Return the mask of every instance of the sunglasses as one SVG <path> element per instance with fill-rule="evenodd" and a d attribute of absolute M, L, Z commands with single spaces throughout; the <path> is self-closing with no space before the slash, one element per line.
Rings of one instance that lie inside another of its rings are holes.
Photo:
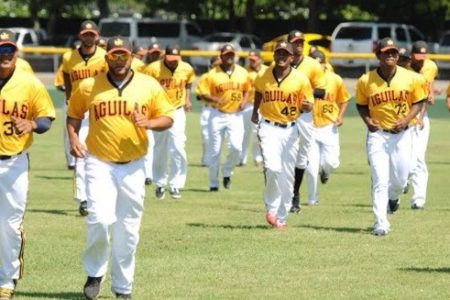
<path fill-rule="evenodd" d="M 112 61 L 127 61 L 129 58 L 130 60 L 131 54 L 129 53 L 111 53 L 107 55 L 109 60 Z"/>
<path fill-rule="evenodd" d="M 11 45 L 3 45 L 5 46 L 0 46 L 0 54 L 11 54 L 15 53 L 17 48 Z"/>

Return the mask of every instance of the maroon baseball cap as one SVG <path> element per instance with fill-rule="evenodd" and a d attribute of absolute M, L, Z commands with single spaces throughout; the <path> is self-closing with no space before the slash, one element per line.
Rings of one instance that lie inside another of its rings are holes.
<path fill-rule="evenodd" d="M 398 52 L 398 48 L 395 42 L 392 38 L 388 37 L 382 39 L 377 42 L 376 53 L 383 52 L 393 49 L 397 50 Z"/>
<path fill-rule="evenodd" d="M 414 59 L 418 60 L 422 60 L 426 59 L 428 52 L 428 46 L 426 42 L 424 41 L 417 41 L 413 43 L 412 48 L 412 56 L 414 56 Z"/>
<path fill-rule="evenodd" d="M 299 40 L 305 40 L 304 33 L 298 30 L 292 30 L 288 35 L 288 39 L 287 37 L 288 42 L 292 43 Z"/>
<path fill-rule="evenodd" d="M 0 46 L 5 45 L 11 45 L 17 48 L 15 35 L 12 31 L 5 29 L 1 29 L 0 32 Z"/>
<path fill-rule="evenodd" d="M 223 45 L 220 50 L 220 55 L 224 55 L 229 53 L 233 53 L 233 54 L 235 53 L 235 49 L 233 45 L 228 43 L 224 45 Z"/>
<path fill-rule="evenodd" d="M 261 56 L 259 51 L 250 51 L 249 54 L 248 59 L 250 60 L 257 61 L 261 59 Z"/>
<path fill-rule="evenodd" d="M 80 30 L 79 34 L 82 35 L 88 32 L 90 32 L 98 35 L 98 28 L 95 22 L 94 22 L 90 20 L 85 20 L 87 21 L 82 22 L 80 29 Z"/>
<path fill-rule="evenodd" d="M 155 43 L 151 44 L 148 48 L 147 53 L 150 54 L 156 52 L 157 52 L 161 53 L 162 51 L 159 44 L 158 43 Z"/>
<path fill-rule="evenodd" d="M 181 59 L 181 53 L 180 49 L 178 45 L 174 45 L 170 46 L 167 46 L 165 52 L 165 59 L 168 61 L 176 61 Z"/>
<path fill-rule="evenodd" d="M 281 40 L 283 41 L 280 41 L 276 44 L 274 52 L 281 51 L 285 51 L 292 55 L 293 55 L 294 52 L 292 44 L 285 40 Z"/>
<path fill-rule="evenodd" d="M 110 38 L 107 43 L 106 50 L 108 54 L 118 51 L 122 51 L 126 52 L 130 54 L 132 53 L 132 45 L 128 39 L 124 37 L 120 36 L 116 36 Z"/>

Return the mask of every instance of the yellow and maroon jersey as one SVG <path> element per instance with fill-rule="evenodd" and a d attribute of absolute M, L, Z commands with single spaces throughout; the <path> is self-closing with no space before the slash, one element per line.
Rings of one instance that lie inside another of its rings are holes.
<path fill-rule="evenodd" d="M 313 111 L 314 125 L 317 127 L 322 127 L 335 122 L 339 115 L 340 111 L 340 105 L 350 100 L 351 96 L 343 81 L 341 77 L 333 72 L 325 69 L 325 78 L 326 82 L 325 97 L 322 99 L 317 99 L 314 103 Z"/>
<path fill-rule="evenodd" d="M 188 63 L 181 61 L 178 62 L 178 66 L 176 68 L 173 72 L 165 65 L 164 60 L 159 60 L 148 65 L 143 71 L 143 73 L 150 75 L 159 81 L 161 85 L 166 91 L 172 105 L 176 108 L 186 105 L 186 86 L 194 81 L 195 77 L 195 73 L 192 67 Z"/>
<path fill-rule="evenodd" d="M 271 66 L 264 72 L 257 77 L 255 81 L 255 90 L 262 95 L 259 110 L 262 117 L 267 120 L 284 124 L 295 121 L 299 117 L 301 108 L 303 101 L 314 103 L 313 93 L 312 88 L 308 79 L 303 73 L 293 68 L 292 67 L 290 72 L 283 80 L 279 81 L 276 79 L 273 72 L 274 66 Z"/>
<path fill-rule="evenodd" d="M 250 90 L 250 80 L 247 71 L 242 67 L 236 64 L 230 74 L 226 73 L 220 65 L 215 67 L 208 72 L 208 78 L 207 82 L 208 88 L 208 95 L 222 99 L 224 103 L 215 103 L 214 107 L 225 113 L 234 113 L 238 111 L 242 102 L 244 99 L 244 94 Z"/>
<path fill-rule="evenodd" d="M 78 87 L 78 85 L 82 79 L 84 79 L 96 76 L 97 74 L 106 72 L 108 68 L 106 63 L 105 58 L 106 51 L 100 47 L 96 47 L 95 53 L 91 56 L 85 57 L 84 59 L 80 53 L 81 49 L 74 49 L 67 52 L 63 55 L 63 72 L 69 75 L 71 80 L 72 88 L 72 94 Z"/>
<path fill-rule="evenodd" d="M 261 63 L 261 67 L 259 71 L 256 71 L 249 66 L 247 66 L 246 70 L 248 71 L 250 82 L 250 88 L 249 92 L 248 103 L 254 103 L 255 93 L 255 89 L 254 84 L 256 79 L 258 75 L 264 73 L 268 68 L 269 67 Z"/>
<path fill-rule="evenodd" d="M 143 61 L 135 57 L 133 57 L 131 63 L 131 69 L 135 71 L 136 72 L 143 72 L 144 68 L 145 70 L 146 65 Z"/>
<path fill-rule="evenodd" d="M 450 97 L 450 83 L 447 89 L 447 97 Z"/>
<path fill-rule="evenodd" d="M 431 84 L 434 81 L 438 74 L 438 68 L 436 64 L 436 63 L 429 59 L 425 59 L 424 62 L 422 69 L 418 73 L 422 74 L 425 78 L 427 82 Z M 412 71 L 414 71 L 411 66 L 408 66 L 408 69 Z"/>
<path fill-rule="evenodd" d="M 86 141 L 88 151 L 102 160 L 116 162 L 123 162 L 138 159 L 146 154 L 148 142 L 146 129 L 135 126 L 133 112 L 136 110 L 150 119 L 162 116 L 173 117 L 173 107 L 170 103 L 166 93 L 155 79 L 136 71 L 130 80 L 122 89 L 118 89 L 105 73 L 82 81 L 79 88 L 73 94 L 70 99 L 67 115 L 72 118 L 83 119 L 85 111 L 89 111 L 89 131 Z"/>
<path fill-rule="evenodd" d="M 27 72 L 34 74 L 34 72 L 30 64 L 24 59 L 20 57 L 17 57 L 16 63 L 16 67 L 21 69 Z"/>
<path fill-rule="evenodd" d="M 54 83 L 55 86 L 58 87 L 64 86 L 64 82 L 63 69 L 61 64 L 55 74 Z"/>
<path fill-rule="evenodd" d="M 317 88 L 326 89 L 326 83 L 324 75 L 324 72 L 322 67 L 318 61 L 308 56 L 304 56 L 302 61 L 299 64 L 292 66 L 296 69 L 304 73 L 310 81 L 310 83 L 313 89 Z"/>
<path fill-rule="evenodd" d="M 33 134 L 29 133 L 22 136 L 16 135 L 11 117 L 15 117 L 23 119 L 33 120 L 40 117 L 44 117 L 55 118 L 55 110 L 51 99 L 45 87 L 36 76 L 17 67 L 11 77 L 7 79 L 0 87 L 0 155 L 14 155 L 29 148 L 33 141 Z"/>
<path fill-rule="evenodd" d="M 197 97 L 201 97 L 203 95 L 209 95 L 208 78 L 208 73 L 205 73 L 201 75 L 195 87 L 195 92 L 197 96 Z M 202 99 L 200 99 L 203 103 L 209 105 L 214 106 L 214 104 L 213 102 L 209 102 Z"/>
<path fill-rule="evenodd" d="M 356 92 L 356 104 L 368 106 L 370 113 L 370 117 L 380 122 L 381 129 L 391 129 L 395 126 L 396 121 L 406 116 L 410 111 L 412 104 L 425 100 L 428 94 L 426 84 L 422 76 L 417 76 L 412 72 L 401 67 L 397 66 L 396 72 L 390 82 L 386 82 L 378 73 L 377 68 L 361 76 L 357 83 Z"/>

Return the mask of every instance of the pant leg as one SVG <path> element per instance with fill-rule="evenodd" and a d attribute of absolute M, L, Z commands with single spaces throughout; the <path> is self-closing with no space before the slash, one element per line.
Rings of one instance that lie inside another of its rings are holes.
<path fill-rule="evenodd" d="M 64 152 L 66 160 L 67 165 L 70 166 L 75 166 L 75 158 L 70 152 L 71 148 L 68 135 L 66 124 L 66 122 L 63 122 L 63 136 L 64 148 Z M 66 120 L 67 116 L 67 111 L 68 105 L 67 107 L 66 101 L 63 101 L 63 109 L 62 120 Z"/>
<path fill-rule="evenodd" d="M 426 114 L 423 119 L 424 125 L 423 129 L 420 129 L 417 125 L 410 129 L 412 134 L 412 151 L 414 152 L 410 175 L 410 179 L 413 192 L 411 203 L 423 207 L 426 201 L 427 188 L 428 180 L 428 171 L 425 158 L 429 138 L 430 130 L 430 123 L 429 119 Z"/>
<path fill-rule="evenodd" d="M 153 131 L 151 130 L 147 130 L 148 142 L 148 146 L 147 153 L 144 160 L 145 170 L 145 177 L 153 180 L 153 169 L 152 171 L 153 166 L 154 146 L 154 142 Z"/>
<path fill-rule="evenodd" d="M 187 174 L 187 156 L 185 148 L 186 140 L 185 128 L 186 126 L 186 114 L 183 108 L 182 108 L 175 111 L 175 120 L 173 125 L 168 131 L 169 135 L 168 139 L 169 159 L 169 171 L 168 178 L 170 187 L 179 189 L 184 187 L 185 185 Z"/>
<path fill-rule="evenodd" d="M 14 289 L 14 281 L 21 278 L 23 273 L 23 257 L 24 243 L 23 220 L 26 206 L 28 189 L 29 184 L 28 175 L 29 162 L 27 153 L 23 153 L 17 157 L 7 160 L 0 161 L 0 262 L 0 288 Z"/>
<path fill-rule="evenodd" d="M 222 169 L 222 173 L 224 177 L 229 177 L 233 175 L 233 171 L 236 165 L 238 164 L 242 149 L 243 134 L 244 130 L 243 128 L 242 113 L 238 113 L 229 115 L 226 127 L 226 131 L 228 135 L 229 141 L 228 154 L 225 162 Z"/>
<path fill-rule="evenodd" d="M 88 212 L 87 221 L 87 244 L 84 252 L 84 256 L 83 260 L 84 268 L 88 276 L 95 277 L 105 276 L 107 268 L 110 251 L 110 227 L 116 220 L 116 210 L 117 190 L 116 183 L 112 175 L 112 169 L 111 164 L 104 162 L 93 156 L 88 154 L 86 161 L 86 175 Z M 143 179 L 142 184 L 145 184 Z"/>
<path fill-rule="evenodd" d="M 318 180 L 319 168 L 322 152 L 322 148 L 318 141 L 314 139 L 311 143 L 308 167 L 306 169 L 306 175 L 308 186 L 308 203 L 312 204 L 319 201 L 318 186 Z"/>
<path fill-rule="evenodd" d="M 320 141 L 322 146 L 321 151 L 321 157 L 320 168 L 327 174 L 331 174 L 334 170 L 338 168 L 340 164 L 340 152 L 339 135 L 338 128 L 333 124 L 320 129 Z M 315 132 L 319 135 L 318 131 Z"/>
<path fill-rule="evenodd" d="M 168 172 L 168 152 L 169 134 L 169 130 L 158 132 L 154 131 L 154 138 L 155 142 L 154 146 L 153 165 L 153 181 L 155 182 L 156 186 L 163 187 L 167 186 Z"/>
<path fill-rule="evenodd" d="M 411 147 L 412 135 L 409 129 L 401 133 L 392 136 L 393 141 L 388 150 L 391 153 L 390 158 L 390 169 L 389 192 L 389 199 L 399 199 L 402 194 L 407 182 L 410 169 L 411 159 Z"/>
<path fill-rule="evenodd" d="M 85 158 L 76 158 L 75 171 L 75 189 L 74 199 L 78 202 L 87 200 L 86 189 L 85 161 Z M 88 134 L 89 126 L 89 122 L 88 118 L 84 118 L 82 122 L 79 133 L 79 138 L 82 144 L 86 147 L 86 139 Z"/>
<path fill-rule="evenodd" d="M 252 105 L 248 105 L 242 112 L 243 130 L 244 131 L 242 143 L 242 149 L 241 154 L 239 159 L 240 163 L 245 164 L 247 163 L 249 149 L 250 147 L 254 125 L 251 120 L 252 113 L 253 111 L 253 107 Z"/>
<path fill-rule="evenodd" d="M 210 162 L 209 165 L 209 187 L 219 187 L 219 174 L 221 153 L 222 147 L 222 143 L 225 137 L 225 129 L 227 122 L 227 118 L 226 114 L 224 114 L 214 109 L 211 110 L 209 133 L 210 140 L 209 153 Z"/>
<path fill-rule="evenodd" d="M 202 164 L 207 166 L 209 163 L 208 151 L 209 139 L 209 119 L 211 111 L 211 108 L 208 106 L 203 106 L 200 118 L 201 133 L 202 141 Z"/>
<path fill-rule="evenodd" d="M 390 224 L 387 217 L 388 195 L 390 157 L 387 146 L 389 141 L 387 136 L 388 134 L 381 131 L 375 132 L 368 132 L 367 141 L 367 147 L 369 162 L 371 168 L 372 186 L 372 192 L 373 210 L 375 217 L 375 223 L 374 228 L 375 230 L 380 229 L 389 231 L 390 227 Z"/>
<path fill-rule="evenodd" d="M 132 287 L 134 280 L 136 251 L 139 240 L 139 232 L 144 206 L 145 193 L 144 182 L 145 176 L 143 159 L 128 164 L 116 166 L 114 173 L 115 179 L 118 186 L 118 192 L 116 208 L 117 221 L 113 224 L 112 231 L 113 235 L 112 240 L 111 270 L 112 276 L 112 290 L 117 293 L 128 294 L 132 293 Z"/>
<path fill-rule="evenodd" d="M 314 130 L 312 113 L 302 113 L 300 117 L 297 120 L 297 127 L 299 132 L 300 138 L 300 143 L 296 163 L 296 168 L 306 169 L 308 162 L 308 156 L 310 152 L 311 142 L 313 138 Z"/>

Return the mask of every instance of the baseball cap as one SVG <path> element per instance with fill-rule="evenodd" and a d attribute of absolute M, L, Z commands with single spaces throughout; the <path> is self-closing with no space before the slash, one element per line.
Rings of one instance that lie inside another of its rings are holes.
<path fill-rule="evenodd" d="M 220 55 L 224 55 L 229 53 L 233 53 L 233 54 L 235 53 L 235 49 L 233 45 L 231 44 L 226 44 L 222 46 L 220 50 Z"/>
<path fill-rule="evenodd" d="M 251 60 L 257 61 L 261 59 L 261 56 L 259 51 L 250 51 L 249 54 L 248 59 Z"/>
<path fill-rule="evenodd" d="M 159 44 L 158 43 L 155 43 L 151 44 L 148 48 L 148 54 L 150 54 L 154 52 L 158 52 L 161 53 L 162 51 Z"/>
<path fill-rule="evenodd" d="M 401 47 L 397 50 L 399 50 L 399 56 L 402 57 L 410 58 L 411 54 L 411 51 L 404 47 Z"/>
<path fill-rule="evenodd" d="M 165 52 L 165 59 L 168 61 L 176 61 L 181 59 L 180 49 L 178 45 L 173 45 L 171 46 L 167 46 Z"/>
<path fill-rule="evenodd" d="M 80 32 L 79 32 L 81 35 L 87 33 L 87 32 L 91 32 L 95 34 L 98 34 L 98 28 L 95 22 L 89 20 L 85 20 L 87 21 L 82 22 L 80 29 Z"/>
<path fill-rule="evenodd" d="M 120 36 L 114 36 L 116 37 L 111 37 L 108 41 L 106 46 L 106 50 L 108 54 L 118 51 L 124 51 L 131 54 L 132 52 L 132 46 L 130 42 L 127 38 Z"/>
<path fill-rule="evenodd" d="M 318 50 L 314 50 L 316 51 L 311 52 L 309 56 L 313 58 L 319 62 L 320 63 L 325 63 L 326 59 L 325 55 L 322 51 Z"/>
<path fill-rule="evenodd" d="M 11 45 L 17 48 L 16 42 L 15 35 L 12 31 L 5 29 L 1 29 L 0 32 L 0 46 L 3 45 Z"/>
<path fill-rule="evenodd" d="M 413 43 L 412 47 L 412 51 L 411 51 L 414 58 L 418 60 L 425 60 L 428 53 L 428 46 L 426 42 L 422 41 L 417 41 Z"/>
<path fill-rule="evenodd" d="M 147 49 L 146 49 L 143 47 L 139 45 L 135 44 L 133 47 L 133 53 L 139 55 L 145 55 L 147 53 Z"/>
<path fill-rule="evenodd" d="M 287 41 L 291 43 L 292 43 L 298 40 L 305 40 L 304 33 L 298 30 L 293 30 L 288 34 Z"/>
<path fill-rule="evenodd" d="M 397 46 L 393 39 L 389 37 L 387 37 L 382 39 L 377 42 L 376 51 L 376 53 L 380 52 L 384 52 L 391 49 L 394 49 L 398 51 L 398 47 Z"/>
<path fill-rule="evenodd" d="M 276 44 L 274 52 L 276 52 L 280 50 L 283 50 L 287 52 L 292 55 L 293 55 L 294 52 L 292 44 L 285 40 L 281 40 L 283 41 L 280 41 Z"/>

